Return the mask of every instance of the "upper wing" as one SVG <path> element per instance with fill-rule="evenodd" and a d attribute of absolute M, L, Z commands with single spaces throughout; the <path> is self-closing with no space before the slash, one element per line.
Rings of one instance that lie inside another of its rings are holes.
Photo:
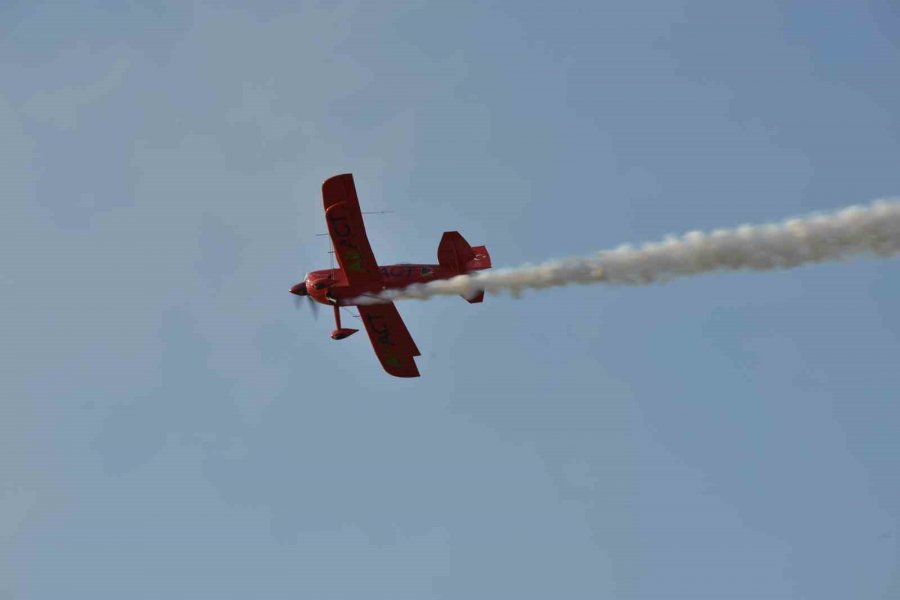
<path fill-rule="evenodd" d="M 381 282 L 381 278 L 375 258 L 367 238 L 352 174 L 333 176 L 324 182 L 322 188 L 326 219 L 330 235 L 339 264 L 346 277 L 349 284 Z"/>
<path fill-rule="evenodd" d="M 407 329 L 394 303 L 373 305 L 361 305 L 357 307 L 376 354 L 385 370 L 390 374 L 399 377 L 418 377 L 419 373 L 415 363 L 414 357 L 421 354 Z"/>

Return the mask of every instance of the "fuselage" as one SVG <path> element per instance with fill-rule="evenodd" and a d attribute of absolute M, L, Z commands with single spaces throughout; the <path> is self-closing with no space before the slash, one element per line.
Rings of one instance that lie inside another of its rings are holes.
<path fill-rule="evenodd" d="M 397 264 L 378 267 L 383 281 L 376 285 L 356 286 L 349 286 L 341 269 L 329 269 L 310 272 L 305 279 L 305 286 L 310 297 L 323 304 L 351 305 L 350 300 L 368 294 L 376 294 L 386 289 L 399 289 L 415 284 L 450 278 L 461 274 L 453 269 L 434 264 Z"/>

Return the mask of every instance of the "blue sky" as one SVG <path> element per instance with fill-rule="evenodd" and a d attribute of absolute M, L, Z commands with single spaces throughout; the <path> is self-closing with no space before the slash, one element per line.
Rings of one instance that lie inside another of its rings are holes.
<path fill-rule="evenodd" d="M 455 297 L 399 305 L 422 354 L 419 380 L 386 377 L 362 334 L 333 343 L 329 319 L 295 312 L 287 289 L 308 271 L 328 265 L 319 184 L 329 175 L 353 171 L 364 208 L 396 211 L 366 223 L 379 262 L 432 262 L 442 231 L 459 230 L 474 244 L 486 243 L 497 266 L 513 266 L 701 229 L 774 220 L 900 194 L 900 13 L 893 2 L 723 2 L 719 1 L 499 2 L 5 2 L 0 9 L 0 303 L 3 337 L 0 394 L 0 598 L 627 598 L 893 598 L 900 594 L 899 400 L 900 262 L 866 260 L 771 273 L 711 275 L 645 288 L 579 287 L 488 299 L 474 307 Z"/>

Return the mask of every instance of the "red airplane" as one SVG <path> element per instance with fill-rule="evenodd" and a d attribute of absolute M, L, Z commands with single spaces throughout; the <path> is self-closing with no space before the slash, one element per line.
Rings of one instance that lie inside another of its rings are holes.
<path fill-rule="evenodd" d="M 352 174 L 342 174 L 327 179 L 322 186 L 326 221 L 339 268 L 309 272 L 304 281 L 291 287 L 290 292 L 333 307 L 336 329 L 330 334 L 333 340 L 342 340 L 359 330 L 341 327 L 340 306 L 355 305 L 353 299 L 391 289 L 404 288 L 412 284 L 444 279 L 491 267 L 491 259 L 485 246 L 472 247 L 457 231 L 444 232 L 437 251 L 438 264 L 400 264 L 379 267 L 368 242 Z M 368 305 L 356 305 L 374 349 L 383 367 L 389 374 L 399 377 L 418 377 L 419 373 L 413 357 L 421 355 L 393 303 Z M 481 303 L 484 297 L 484 291 L 466 299 L 469 303 Z"/>

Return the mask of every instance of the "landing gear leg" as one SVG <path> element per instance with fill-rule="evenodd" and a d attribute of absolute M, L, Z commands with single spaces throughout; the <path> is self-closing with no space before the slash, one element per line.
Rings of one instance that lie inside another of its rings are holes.
<path fill-rule="evenodd" d="M 333 306 L 336 329 L 331 334 L 331 338 L 335 340 L 340 340 L 349 336 L 358 331 L 357 329 L 341 328 L 340 309 L 339 305 L 335 304 Z"/>

